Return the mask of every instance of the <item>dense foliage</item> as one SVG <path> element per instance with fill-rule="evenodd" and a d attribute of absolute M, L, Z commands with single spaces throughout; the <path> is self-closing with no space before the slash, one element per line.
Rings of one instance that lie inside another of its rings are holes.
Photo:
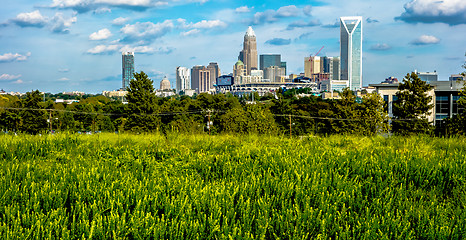
<path fill-rule="evenodd" d="M 212 95 L 204 93 L 191 97 L 178 95 L 166 98 L 156 97 L 152 82 L 144 72 L 136 73 L 128 89 L 127 104 L 123 104 L 120 100 L 110 99 L 103 96 L 80 96 L 78 101 L 71 104 L 53 102 L 52 100 L 40 101 L 40 95 L 38 91 L 29 92 L 24 99 L 6 95 L 0 95 L 0 129 L 7 132 L 44 133 L 49 130 L 64 132 L 94 132 L 98 131 L 109 132 L 157 132 L 166 134 L 170 132 L 187 133 L 254 133 L 276 135 L 286 135 L 301 136 L 311 134 L 321 135 L 340 134 L 350 134 L 371 136 L 390 132 L 403 135 L 423 133 L 430 134 L 433 127 L 426 117 L 431 108 L 431 97 L 426 94 L 432 87 L 420 80 L 415 73 L 408 74 L 400 85 L 393 107 L 394 118 L 390 119 L 384 107 L 385 103 L 379 94 L 373 93 L 358 97 L 351 91 L 346 89 L 340 93 L 341 99 L 326 99 L 311 95 L 308 89 L 279 89 L 278 93 L 261 96 L 254 92 L 254 97 L 247 94 L 238 97 L 230 94 L 218 94 Z M 466 112 L 446 121 L 442 128 L 435 129 L 438 135 L 466 134 Z M 464 98 L 459 101 L 459 105 L 466 107 Z M 46 94 L 46 99 L 51 99 L 50 94 Z"/>
<path fill-rule="evenodd" d="M 169 134 L 165 135 L 128 135 L 122 134 L 78 135 L 57 134 L 53 135 L 2 135 L 0 141 L 0 239 L 224 239 L 228 238 L 269 239 L 464 239 L 466 231 L 466 138 L 444 139 L 421 137 L 364 138 L 345 136 L 298 138 L 293 139 L 251 135 L 243 137 Z"/>

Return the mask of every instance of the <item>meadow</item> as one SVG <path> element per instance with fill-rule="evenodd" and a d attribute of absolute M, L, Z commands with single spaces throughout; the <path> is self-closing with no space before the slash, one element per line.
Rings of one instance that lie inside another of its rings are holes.
<path fill-rule="evenodd" d="M 466 138 L 401 137 L 313 136 L 301 138 L 247 135 L 238 136 L 228 135 L 138 135 L 105 133 L 94 135 L 62 134 L 37 136 L 25 135 L 0 135 L 0 239 L 330 239 L 463 239 L 466 233 Z"/>

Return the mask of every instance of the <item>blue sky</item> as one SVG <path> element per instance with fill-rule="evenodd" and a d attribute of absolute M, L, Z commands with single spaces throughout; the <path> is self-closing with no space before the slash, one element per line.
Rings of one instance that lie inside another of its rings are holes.
<path fill-rule="evenodd" d="M 282 61 L 288 62 L 288 73 L 303 73 L 304 57 L 315 53 L 323 46 L 320 56 L 339 56 L 339 30 L 338 19 L 342 16 L 363 16 L 363 85 L 378 83 L 391 75 L 401 79 L 410 71 L 437 71 L 441 80 L 447 80 L 449 75 L 462 72 L 461 65 L 465 62 L 466 44 L 466 0 L 367 0 L 275 1 L 180 0 L 3 0 L 0 10 L 0 89 L 23 92 L 38 89 L 45 92 L 82 91 L 93 93 L 117 89 L 121 86 L 121 51 L 134 51 L 136 70 L 146 72 L 154 82 L 156 89 L 164 76 L 168 77 L 174 87 L 176 66 L 207 65 L 211 62 L 218 62 L 223 74 L 230 73 L 241 49 L 244 34 L 248 26 L 252 26 L 256 34 L 259 54 L 274 53 L 282 54 Z"/>

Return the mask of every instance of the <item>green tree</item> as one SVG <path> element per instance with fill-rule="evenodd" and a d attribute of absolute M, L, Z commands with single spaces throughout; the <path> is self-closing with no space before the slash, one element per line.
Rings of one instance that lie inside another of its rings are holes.
<path fill-rule="evenodd" d="M 423 81 L 413 72 L 410 74 L 408 73 L 403 80 L 403 82 L 399 84 L 398 91 L 396 94 L 397 99 L 393 103 L 393 112 L 394 118 L 392 124 L 392 129 L 395 134 L 406 135 L 416 133 L 427 133 L 431 131 L 432 127 L 427 118 L 433 106 L 431 103 L 433 97 L 428 95 L 428 92 L 434 88 L 424 81 Z"/>
<path fill-rule="evenodd" d="M 127 89 L 128 93 L 126 96 L 128 103 L 128 108 L 127 112 L 128 114 L 126 123 L 124 125 L 126 129 L 135 132 L 152 132 L 158 130 L 160 121 L 158 117 L 153 114 L 157 114 L 157 98 L 154 92 L 153 81 L 142 71 L 139 73 L 134 73 L 134 79 L 130 80 L 130 84 Z"/>
<path fill-rule="evenodd" d="M 374 92 L 375 93 L 367 94 L 362 98 L 362 104 L 361 102 L 359 113 L 361 121 L 362 129 L 362 134 L 367 135 L 374 135 L 378 133 L 388 132 L 389 128 L 388 119 L 388 114 L 384 108 L 384 101 L 382 97 L 378 94 Z"/>
<path fill-rule="evenodd" d="M 20 131 L 31 134 L 37 134 L 46 131 L 47 127 L 47 115 L 45 111 L 39 109 L 41 108 L 40 104 L 42 100 L 42 95 L 38 90 L 26 93 L 26 98 L 22 100 L 22 106 L 26 109 L 21 112 L 20 115 L 22 122 L 19 129 Z"/>

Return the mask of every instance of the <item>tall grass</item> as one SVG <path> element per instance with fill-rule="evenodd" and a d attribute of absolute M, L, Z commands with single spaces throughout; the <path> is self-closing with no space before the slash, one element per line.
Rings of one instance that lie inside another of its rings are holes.
<path fill-rule="evenodd" d="M 444 139 L 425 137 L 364 138 L 347 136 L 313 137 L 298 139 L 259 136 L 153 135 L 119 135 L 115 134 L 87 135 L 58 134 L 51 136 L 0 136 L 0 235 L 2 239 L 147 239 L 225 238 L 282 239 L 371 238 L 376 239 L 462 239 L 466 233 L 466 169 L 466 138 Z"/>

